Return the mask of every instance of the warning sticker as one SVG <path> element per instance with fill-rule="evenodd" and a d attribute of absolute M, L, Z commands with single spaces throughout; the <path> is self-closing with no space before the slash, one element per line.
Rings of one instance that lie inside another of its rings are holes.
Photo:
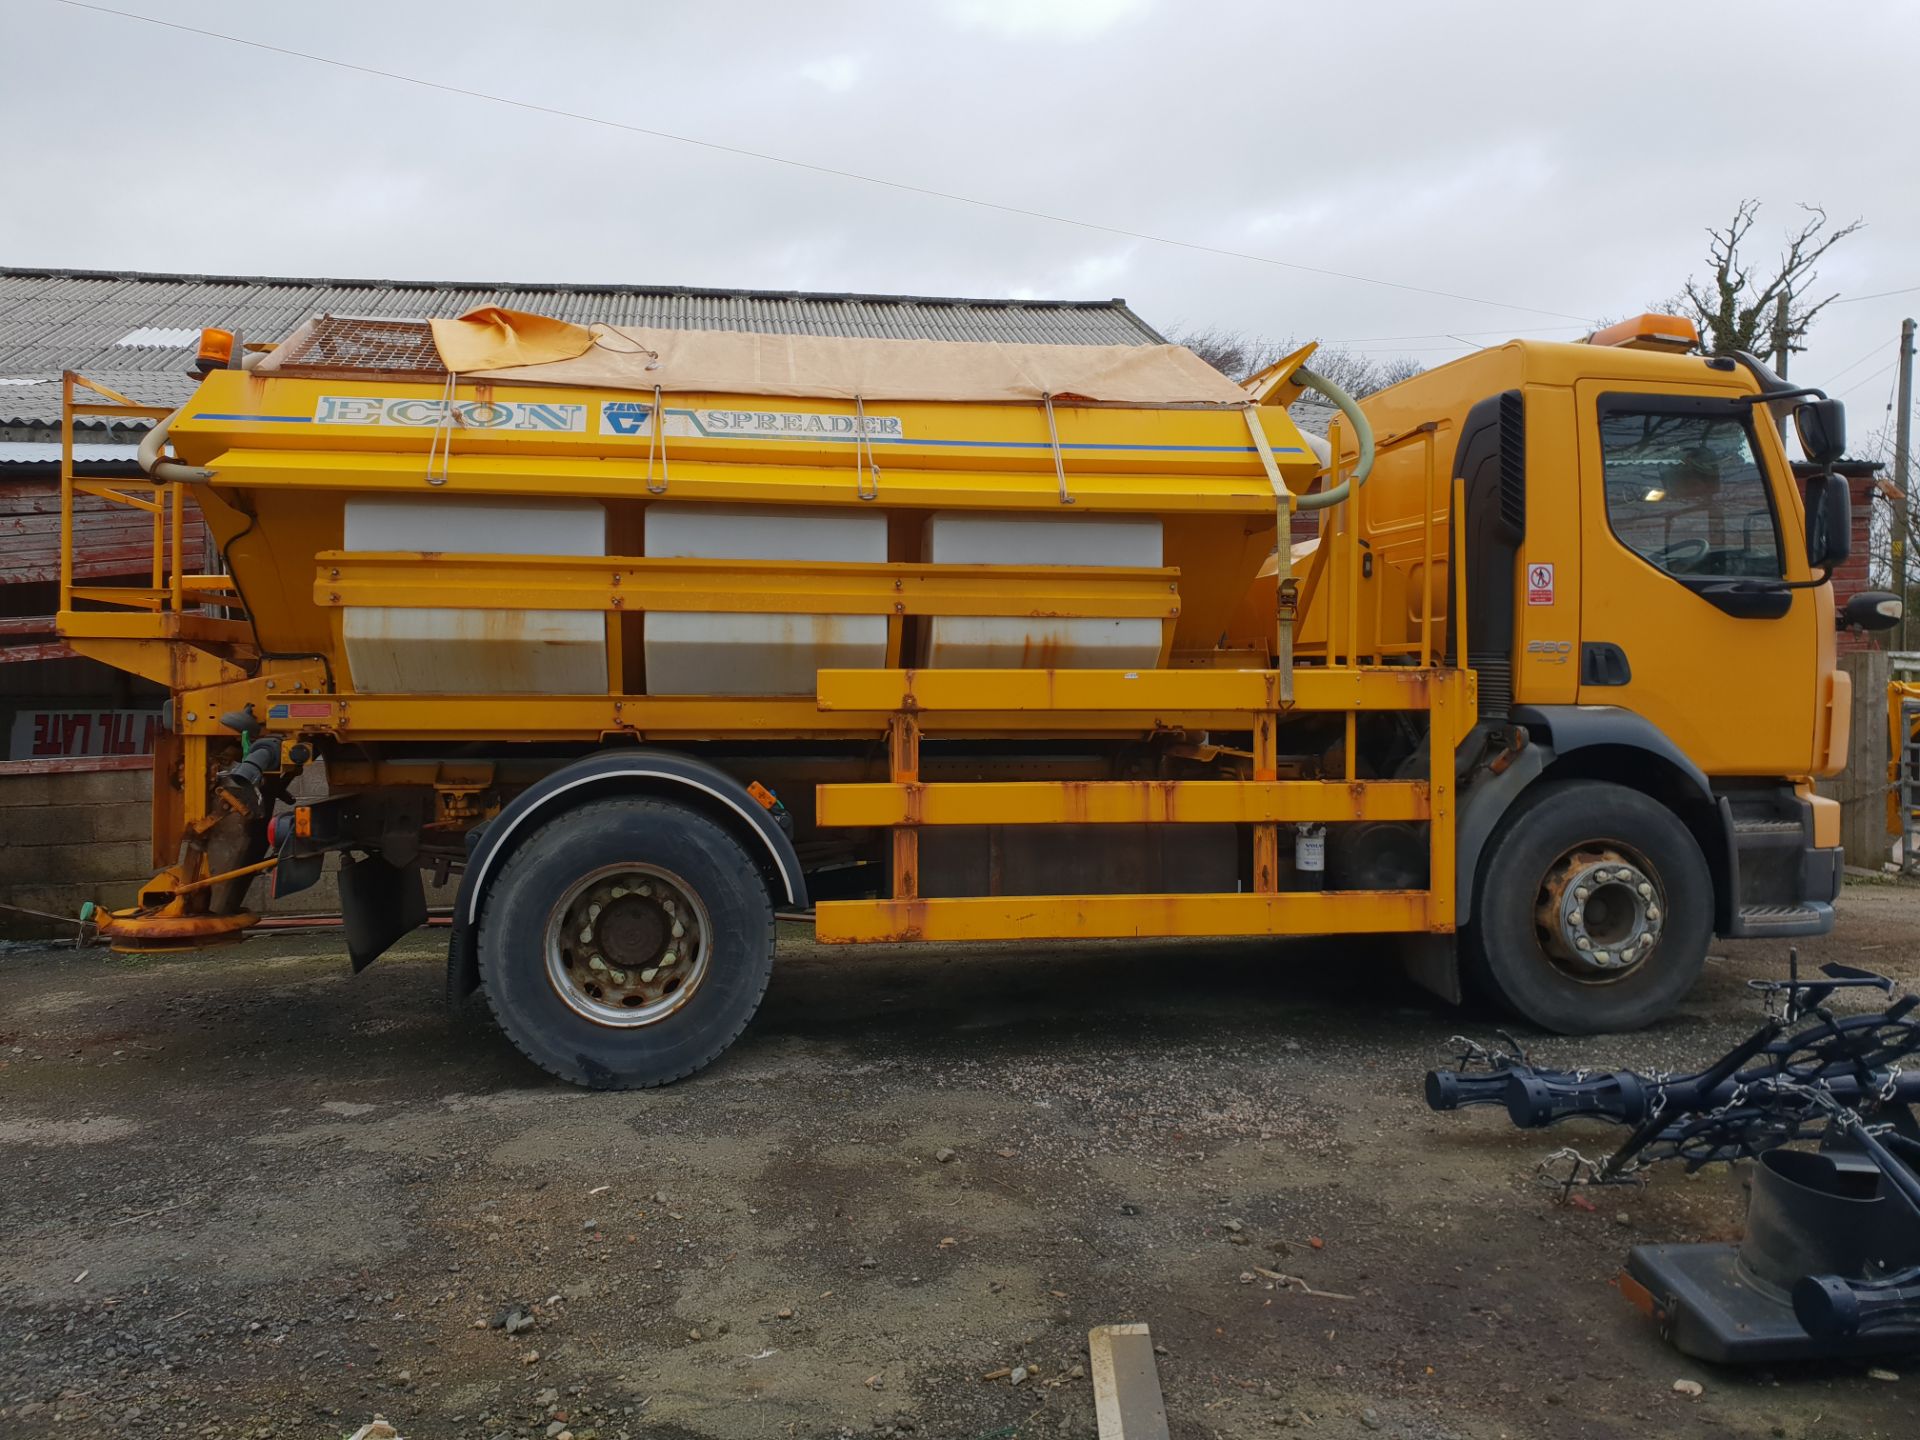
<path fill-rule="evenodd" d="M 1527 605 L 1554 605 L 1555 593 L 1555 582 L 1554 565 L 1550 563 L 1534 563 L 1527 566 Z"/>

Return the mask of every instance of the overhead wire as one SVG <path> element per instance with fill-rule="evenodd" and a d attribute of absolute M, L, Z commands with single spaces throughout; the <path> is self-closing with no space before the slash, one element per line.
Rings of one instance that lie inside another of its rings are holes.
<path fill-rule="evenodd" d="M 1411 334 L 1324 340 L 1325 344 L 1350 346 L 1380 342 L 1486 336 L 1509 336 L 1519 333 L 1533 333 L 1586 328 L 1587 321 L 1579 325 L 1551 326 L 1529 326 L 1523 331 L 1507 328 L 1478 331 L 1423 332 Z"/>
<path fill-rule="evenodd" d="M 1863 363 L 1872 358 L 1874 354 L 1881 353 L 1884 346 L 1884 341 L 1876 343 L 1874 347 L 1847 366 L 1830 376 L 1826 377 L 1826 384 L 1830 386 Z"/>
<path fill-rule="evenodd" d="M 81 0 L 54 0 L 63 6 L 124 19 L 427 89 L 866 184 L 1134 240 L 1376 286 L 1505 309 L 1588 323 L 1587 318 L 1569 313 L 1349 272 L 1093 221 L 804 160 L 521 99 L 328 56 Z"/>
<path fill-rule="evenodd" d="M 1898 363 L 1897 359 L 1889 361 L 1878 369 L 1844 389 L 1834 392 L 1836 398 L 1849 394 L 1863 386 L 1870 383 L 1892 368 Z"/>
<path fill-rule="evenodd" d="M 1828 303 L 1834 305 L 1843 305 L 1896 296 L 1920 291 L 1920 284 L 1908 286 L 1864 295 L 1836 299 Z"/>

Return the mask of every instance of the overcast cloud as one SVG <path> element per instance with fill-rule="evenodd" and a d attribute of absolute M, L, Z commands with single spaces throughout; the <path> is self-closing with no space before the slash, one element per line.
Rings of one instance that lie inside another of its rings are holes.
<path fill-rule="evenodd" d="M 1920 7 L 1910 3 L 1354 3 L 1311 7 L 1134 0 L 938 0 L 922 4 L 368 3 L 265 5 L 214 0 L 123 0 L 124 9 L 526 101 L 1060 215 L 1501 303 L 1449 299 L 1090 231 L 465 98 L 40 0 L 10 0 L 1 112 L 17 158 L 0 222 L 0 257 L 14 264 L 223 273 L 631 283 L 996 296 L 1126 297 L 1150 323 L 1322 337 L 1433 364 L 1510 332 L 1572 339 L 1585 319 L 1635 313 L 1703 268 L 1704 230 L 1757 196 L 1768 250 L 1807 200 L 1869 227 L 1830 256 L 1821 279 L 1847 296 L 1920 285 L 1920 188 L 1911 159 L 1910 66 L 1920 51 Z M 1794 375 L 1848 392 L 1859 436 L 1881 423 L 1900 317 L 1920 307 L 1920 292 L 1835 307 Z"/>

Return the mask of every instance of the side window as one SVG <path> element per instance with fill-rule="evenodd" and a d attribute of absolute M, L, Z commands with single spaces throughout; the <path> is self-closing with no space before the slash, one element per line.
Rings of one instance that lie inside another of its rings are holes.
<path fill-rule="evenodd" d="M 1783 574 L 1779 536 L 1766 478 L 1758 465 L 1746 415 L 1665 407 L 1656 401 L 1637 410 L 1626 397 L 1603 401 L 1599 421 L 1608 520 L 1621 543 L 1661 570 L 1682 580 L 1726 577 L 1781 578 Z"/>

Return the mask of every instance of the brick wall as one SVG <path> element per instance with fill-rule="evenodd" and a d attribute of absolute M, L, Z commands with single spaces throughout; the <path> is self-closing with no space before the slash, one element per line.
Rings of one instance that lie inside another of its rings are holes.
<path fill-rule="evenodd" d="M 1836 606 L 1843 606 L 1851 596 L 1860 591 L 1874 588 L 1869 573 L 1871 522 L 1875 485 L 1872 475 L 1848 475 L 1851 504 L 1852 538 L 1849 560 L 1834 570 L 1833 579 Z M 1836 638 L 1837 652 L 1843 654 L 1884 650 L 1884 637 L 1853 629 L 1841 630 Z"/>

